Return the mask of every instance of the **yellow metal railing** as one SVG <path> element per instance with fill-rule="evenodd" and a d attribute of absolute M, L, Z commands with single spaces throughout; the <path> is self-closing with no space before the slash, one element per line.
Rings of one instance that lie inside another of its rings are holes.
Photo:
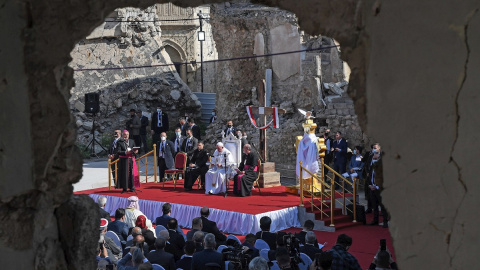
<path fill-rule="evenodd" d="M 135 159 L 137 163 L 137 171 L 140 176 L 140 163 L 143 163 L 145 167 L 145 183 L 148 183 L 148 156 L 153 155 L 153 159 L 154 159 L 153 163 L 154 177 L 154 182 L 157 183 L 157 161 L 156 148 L 156 144 L 153 145 L 153 150 L 147 153 L 136 159 Z M 108 180 L 109 190 L 111 190 L 112 165 L 114 165 L 115 178 L 114 181 L 115 186 L 116 186 L 116 182 L 118 179 L 118 163 L 119 159 L 113 161 L 110 159 L 108 159 Z"/>
<path fill-rule="evenodd" d="M 327 165 L 324 164 L 323 158 L 321 158 L 321 164 L 320 169 L 321 173 L 321 177 L 311 172 L 304 167 L 302 162 L 300 162 L 300 206 L 304 206 L 304 192 L 311 196 L 311 210 L 314 211 L 314 208 L 318 209 L 322 219 L 323 216 L 330 217 L 330 226 L 334 227 L 334 212 L 335 202 L 342 204 L 343 209 L 343 213 L 352 212 L 353 216 L 353 222 L 356 222 L 356 198 L 358 181 L 355 179 L 353 183 Z M 336 199 L 334 176 L 336 175 L 342 182 L 341 198 Z M 305 184 L 305 180 L 303 178 L 303 172 L 305 172 L 312 178 L 311 183 Z M 352 210 L 346 208 L 346 203 L 350 202 L 354 205 Z M 325 175 L 324 172 L 324 168 L 332 172 L 333 176 Z M 330 207 L 330 213 L 325 212 L 324 207 Z M 352 200 L 347 198 L 349 194 L 352 194 Z M 348 187 L 352 187 L 352 192 L 348 192 Z M 330 185 L 325 180 L 326 178 L 330 180 Z M 315 200 L 320 203 L 318 207 L 315 203 Z M 321 186 L 318 188 L 314 181 Z M 330 198 L 330 202 L 326 201 Z"/>

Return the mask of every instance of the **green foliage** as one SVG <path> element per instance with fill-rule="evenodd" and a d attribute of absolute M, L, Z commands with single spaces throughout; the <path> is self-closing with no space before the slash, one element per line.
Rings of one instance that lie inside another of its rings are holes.
<path fill-rule="evenodd" d="M 202 138 L 205 137 L 206 133 L 206 128 L 207 130 L 208 125 L 203 122 L 198 122 L 200 123 L 195 123 L 199 126 L 200 130 L 200 133 Z"/>
<path fill-rule="evenodd" d="M 89 159 L 90 157 L 90 150 L 88 149 L 86 149 L 86 145 L 83 144 L 77 141 L 75 144 L 78 148 L 80 151 L 81 155 L 83 159 Z"/>

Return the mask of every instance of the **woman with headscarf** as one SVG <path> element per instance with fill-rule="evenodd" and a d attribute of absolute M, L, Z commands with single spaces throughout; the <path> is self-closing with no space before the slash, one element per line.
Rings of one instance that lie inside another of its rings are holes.
<path fill-rule="evenodd" d="M 143 237 L 144 237 L 145 241 L 149 247 L 150 251 L 151 250 L 155 249 L 154 244 L 156 239 L 152 231 L 148 229 L 147 224 L 147 218 L 143 215 L 139 215 L 134 226 L 141 228 Z"/>
<path fill-rule="evenodd" d="M 138 199 L 138 197 L 134 196 L 132 196 L 128 198 L 129 203 L 128 207 L 125 210 L 125 220 L 124 222 L 128 225 L 130 229 L 134 227 L 138 217 L 142 215 L 145 216 L 139 208 Z"/>

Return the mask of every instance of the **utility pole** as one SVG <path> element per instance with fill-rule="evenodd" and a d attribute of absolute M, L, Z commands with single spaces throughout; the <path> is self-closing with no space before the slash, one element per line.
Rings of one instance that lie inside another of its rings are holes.
<path fill-rule="evenodd" d="M 200 24 L 200 30 L 198 34 L 198 39 L 200 42 L 200 48 L 201 66 L 201 91 L 203 94 L 204 90 L 203 73 L 203 42 L 205 39 L 205 33 L 203 30 L 203 17 L 201 11 L 196 15 L 198 15 Z"/>

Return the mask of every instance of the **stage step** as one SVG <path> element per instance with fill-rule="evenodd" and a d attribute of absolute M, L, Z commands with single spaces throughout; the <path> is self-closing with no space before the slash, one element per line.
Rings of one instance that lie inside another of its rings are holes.
<path fill-rule="evenodd" d="M 341 229 L 350 227 L 355 226 L 364 225 L 359 222 L 353 222 L 352 217 L 348 215 L 343 215 L 343 208 L 334 208 L 333 213 L 333 220 L 335 231 Z M 315 208 L 312 212 L 311 201 L 304 201 L 304 205 L 306 212 L 314 214 L 315 220 L 323 222 L 325 227 L 329 227 L 331 223 L 331 217 L 323 215 L 322 217 L 321 211 Z M 326 207 L 324 204 L 323 212 L 330 215 L 330 207 Z M 318 207 L 320 206 L 320 202 L 313 204 Z"/>

